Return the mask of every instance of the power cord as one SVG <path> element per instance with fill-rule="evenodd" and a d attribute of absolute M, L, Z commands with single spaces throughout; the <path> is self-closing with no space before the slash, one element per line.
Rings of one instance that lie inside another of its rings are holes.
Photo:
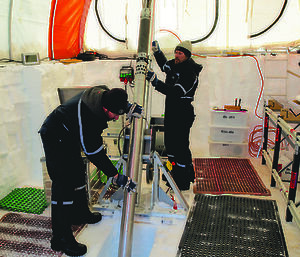
<path fill-rule="evenodd" d="M 19 61 L 7 58 L 2 58 L 1 57 L 0 62 L 11 62 L 22 63 L 22 61 Z"/>

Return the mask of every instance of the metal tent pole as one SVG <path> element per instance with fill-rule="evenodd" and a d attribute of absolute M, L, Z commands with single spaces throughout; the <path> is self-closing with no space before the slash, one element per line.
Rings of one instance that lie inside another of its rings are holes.
<path fill-rule="evenodd" d="M 10 0 L 9 8 L 9 12 L 8 27 L 8 43 L 9 55 L 9 59 L 11 60 L 13 59 L 12 52 L 12 27 L 13 11 L 13 0 Z"/>
<path fill-rule="evenodd" d="M 150 34 L 151 14 L 152 0 L 144 0 L 140 18 L 140 24 L 138 48 L 138 55 L 136 67 L 135 82 L 135 88 L 134 99 L 136 103 L 146 107 L 148 98 L 147 94 L 145 76 L 148 63 L 148 58 Z M 140 184 L 139 178 L 140 178 L 139 174 L 142 170 L 142 159 L 143 149 L 142 149 L 144 137 L 144 120 L 133 117 L 132 123 L 131 125 L 128 158 L 127 165 L 127 175 Z M 135 210 L 135 206 L 137 197 L 137 193 L 128 192 L 124 191 L 123 205 L 120 232 L 119 248 L 118 257 L 130 257 L 132 249 L 133 227 L 133 223 Z"/>

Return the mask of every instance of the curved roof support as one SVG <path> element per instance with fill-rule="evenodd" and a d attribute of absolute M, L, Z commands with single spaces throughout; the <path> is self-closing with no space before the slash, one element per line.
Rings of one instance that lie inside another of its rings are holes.
<path fill-rule="evenodd" d="M 106 29 L 101 20 L 101 17 L 100 16 L 97 8 L 98 4 L 98 0 L 95 0 L 95 11 L 99 24 L 106 34 L 113 39 L 119 42 L 124 43 L 126 42 L 126 39 L 121 39 L 114 36 Z"/>
<path fill-rule="evenodd" d="M 215 0 L 215 17 L 213 25 L 211 29 L 208 34 L 201 38 L 196 40 L 192 40 L 191 43 L 193 44 L 201 42 L 205 40 L 211 36 L 215 29 L 217 25 L 219 16 L 219 0 Z"/>
<path fill-rule="evenodd" d="M 249 38 L 253 38 L 261 35 L 271 29 L 279 20 L 283 14 L 287 5 L 288 0 L 284 0 L 284 2 L 279 15 L 277 17 L 272 24 L 271 23 L 268 27 L 261 31 L 257 33 L 249 35 Z"/>

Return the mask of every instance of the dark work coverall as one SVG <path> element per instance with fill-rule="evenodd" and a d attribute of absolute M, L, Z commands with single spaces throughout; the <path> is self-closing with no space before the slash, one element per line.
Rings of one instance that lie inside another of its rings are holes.
<path fill-rule="evenodd" d="M 96 167 L 100 169 L 109 177 L 115 176 L 118 172 L 106 154 L 103 146 L 102 131 L 108 127 L 108 119 L 103 110 L 101 103 L 101 99 L 103 95 L 109 89 L 105 86 L 98 86 L 86 89 L 83 93 L 78 94 L 65 103 L 59 106 L 47 117 L 39 131 L 43 144 L 46 160 L 47 169 L 52 182 L 52 224 L 53 236 L 60 236 L 63 232 L 70 233 L 70 223 L 73 217 L 77 215 L 83 215 L 88 211 L 88 207 L 86 195 L 86 184 L 85 165 L 82 157 L 81 150 L 83 150 L 86 156 Z"/>
<path fill-rule="evenodd" d="M 171 162 L 175 162 L 176 166 L 172 169 L 181 169 L 180 175 L 177 178 L 173 176 L 175 181 L 180 189 L 184 189 L 193 179 L 188 177 L 188 174 L 182 170 L 193 169 L 191 152 L 189 146 L 189 140 L 190 130 L 195 119 L 194 108 L 192 104 L 195 92 L 198 86 L 198 76 L 203 67 L 199 64 L 195 63 L 193 59 L 190 58 L 183 62 L 176 65 L 174 59 L 168 61 L 162 51 L 154 52 L 154 54 L 156 61 L 162 71 L 166 73 L 166 77 L 165 82 L 158 80 L 155 89 L 166 96 L 165 100 L 164 137 L 164 142 L 168 158 Z"/>

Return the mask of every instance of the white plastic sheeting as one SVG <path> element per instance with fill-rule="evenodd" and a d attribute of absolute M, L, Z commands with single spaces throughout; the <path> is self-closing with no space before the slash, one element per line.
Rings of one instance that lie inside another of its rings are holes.
<path fill-rule="evenodd" d="M 217 25 L 211 36 L 206 40 L 194 45 L 194 50 L 201 51 L 205 48 L 224 49 L 235 49 L 257 47 L 264 44 L 271 45 L 276 42 L 286 42 L 298 40 L 300 36 L 300 29 L 296 22 L 300 21 L 298 1 L 293 0 L 289 1 L 282 16 L 272 29 L 257 38 L 249 39 L 249 35 L 260 31 L 266 28 L 276 19 L 279 14 L 284 2 L 283 0 L 250 0 L 246 1 L 234 0 L 224 1 L 220 0 L 219 9 L 219 15 Z M 165 42 L 164 48 L 169 48 L 176 39 L 173 32 L 182 40 L 197 40 L 207 35 L 210 31 L 213 25 L 215 16 L 215 0 L 165 0 L 163 1 L 155 1 L 154 28 L 153 35 L 154 39 Z M 106 28 L 114 34 L 121 35 L 128 38 L 129 49 L 137 46 L 138 30 L 138 17 L 140 10 L 132 1 L 114 0 L 112 1 L 100 1 L 99 7 L 100 15 L 105 22 Z M 110 39 L 112 45 L 105 41 L 108 37 L 104 32 L 95 30 L 97 23 L 94 14 L 90 12 L 87 29 L 86 38 L 86 48 L 103 49 L 105 45 L 111 49 L 116 50 L 122 45 Z M 112 8 L 112 2 L 118 6 L 117 10 Z M 126 29 L 129 31 L 126 36 Z"/>
<path fill-rule="evenodd" d="M 34 94 L 31 96 L 31 90 L 34 86 L 33 84 L 28 87 L 26 76 L 24 73 L 24 67 L 12 65 L 7 67 L 5 70 L 0 70 L 1 83 L 0 90 L 0 114 L 1 112 L 0 121 L 0 142 L 0 166 L 1 172 L 0 195 L 3 196 L 16 185 L 28 177 L 34 155 L 31 138 L 35 136 L 34 135 L 31 130 L 34 123 L 31 119 L 32 104 L 34 99 Z"/>
<path fill-rule="evenodd" d="M 0 58 L 10 58 L 16 60 L 21 60 L 21 53 L 34 52 L 39 52 L 42 59 L 43 58 L 48 56 L 47 48 L 48 46 L 48 26 L 50 6 L 51 0 L 35 1 L 37 0 L 0 0 L 0 29 L 1 33 L 0 48 Z"/>
<path fill-rule="evenodd" d="M 254 39 L 249 39 L 248 34 L 259 32 L 269 26 L 278 16 L 285 0 L 250 0 L 246 1 L 234 0 L 220 0 L 220 14 L 216 28 L 212 35 L 206 40 L 194 45 L 194 51 L 205 51 L 205 49 L 214 49 L 219 51 L 246 48 L 256 48 L 263 45 L 297 45 L 297 43 L 288 43 L 300 39 L 300 29 L 299 0 L 289 0 L 286 8 L 281 18 L 269 31 Z M 39 52 L 42 59 L 48 56 L 48 30 L 50 6 L 51 0 L 0 0 L 0 21 L 1 27 L 0 58 L 11 58 L 15 60 L 21 60 L 21 53 L 32 52 Z M 125 0 L 98 1 L 98 10 L 105 28 L 115 36 L 129 39 L 126 45 L 110 38 L 101 28 L 97 21 L 94 10 L 95 0 L 92 0 L 88 17 L 85 38 L 85 46 L 87 50 L 94 49 L 102 53 L 107 53 L 117 55 L 126 55 L 136 51 L 138 39 L 139 24 L 142 0 L 129 1 Z M 211 0 L 168 0 L 156 1 L 156 7 L 154 25 L 153 38 L 159 40 L 164 48 L 173 48 L 174 43 L 178 43 L 178 39 L 171 32 L 175 32 L 181 40 L 196 40 L 206 35 L 210 30 L 214 21 L 215 1 Z"/>
<path fill-rule="evenodd" d="M 216 50 L 225 49 L 257 48 L 262 45 L 271 45 L 274 43 L 285 43 L 300 39 L 300 29 L 297 23 L 300 22 L 299 9 L 299 2 L 295 0 L 289 1 L 282 16 L 276 24 L 267 32 L 256 38 L 250 39 L 249 35 L 260 31 L 266 28 L 276 19 L 279 14 L 284 2 L 283 0 L 250 0 L 246 1 L 234 0 L 230 0 L 224 1 L 220 0 L 218 21 L 215 30 L 209 38 L 193 46 L 195 51 L 202 51 L 207 48 Z M 215 16 L 215 0 L 165 0 L 163 1 L 155 1 L 155 6 L 153 38 L 158 40 L 163 43 L 163 47 L 167 48 L 171 47 L 173 42 L 178 42 L 176 35 L 182 40 L 197 40 L 207 35 L 212 28 Z M 99 12 L 108 31 L 115 35 L 123 36 L 128 38 L 128 48 L 137 47 L 138 29 L 138 16 L 140 11 L 139 7 L 132 1 L 115 0 L 111 1 L 99 1 Z M 108 37 L 103 31 L 95 29 L 98 25 L 92 9 L 89 16 L 85 43 L 87 48 L 97 49 L 106 50 L 104 49 L 115 50 L 122 49 L 122 44 L 110 39 L 106 42 Z M 112 1 L 118 7 L 117 10 L 112 8 Z"/>

